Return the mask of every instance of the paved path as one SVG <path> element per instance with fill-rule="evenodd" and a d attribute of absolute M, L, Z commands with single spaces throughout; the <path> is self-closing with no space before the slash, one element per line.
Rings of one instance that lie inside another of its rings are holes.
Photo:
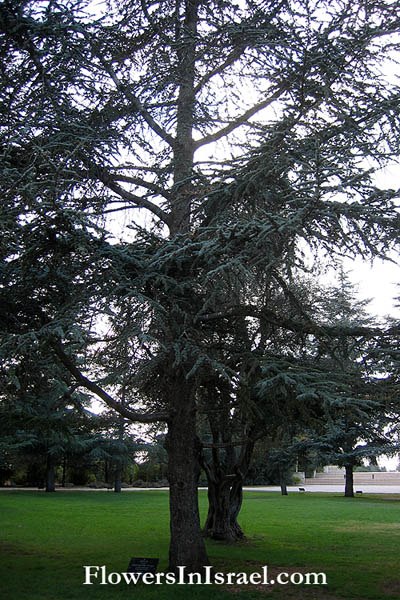
<path fill-rule="evenodd" d="M 309 486 L 288 486 L 288 493 L 305 493 L 299 491 L 299 487 L 303 487 L 306 493 L 344 493 L 344 485 L 320 485 L 314 484 Z M 355 485 L 354 490 L 360 490 L 365 494 L 400 494 L 400 485 L 369 485 Z M 279 486 L 245 486 L 243 491 L 256 492 L 280 492 Z M 105 488 L 97 489 L 74 486 L 66 488 L 56 487 L 57 491 L 67 492 L 70 491 L 105 491 Z M 11 491 L 15 490 L 38 491 L 38 489 L 33 487 L 0 487 L 0 491 Z M 123 491 L 145 491 L 168 490 L 168 487 L 156 488 L 123 488 Z M 207 488 L 203 487 L 198 489 L 206 490 Z"/>

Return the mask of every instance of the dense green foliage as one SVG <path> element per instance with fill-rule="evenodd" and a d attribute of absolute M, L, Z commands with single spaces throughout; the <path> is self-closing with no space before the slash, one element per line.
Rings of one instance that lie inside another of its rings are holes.
<path fill-rule="evenodd" d="M 381 67 L 393 59 L 397 44 L 390 34 L 400 25 L 392 2 L 377 2 L 365 7 L 304 1 L 271 5 L 267 2 L 237 4 L 189 2 L 174 14 L 169 2 L 156 15 L 139 2 L 110 3 L 109 13 L 90 18 L 84 3 L 22 2 L 2 5 L 2 55 L 5 64 L 1 92 L 8 119 L 2 125 L 4 167 L 2 181 L 2 319 L 6 334 L 4 352 L 27 352 L 38 344 L 62 338 L 72 352 L 89 345 L 87 368 L 101 370 L 103 384 L 121 385 L 130 376 L 129 395 L 144 381 L 150 400 L 152 386 L 164 386 L 165 372 L 182 369 L 188 379 L 205 372 L 228 378 L 241 371 L 246 349 L 253 351 L 257 328 L 266 340 L 258 344 L 262 353 L 276 327 L 299 333 L 314 332 L 312 308 L 287 290 L 291 273 L 306 266 L 299 241 L 332 253 L 379 255 L 398 239 L 397 191 L 379 187 L 373 174 L 398 153 L 398 88 Z M 231 161 L 222 156 L 211 167 L 178 151 L 190 139 L 192 152 L 229 133 L 218 127 L 229 101 L 240 110 L 240 100 L 233 90 L 233 86 L 249 86 L 265 107 L 276 104 L 279 114 L 256 111 L 258 121 L 236 117 L 228 129 L 237 130 L 245 121 L 251 133 L 237 144 L 242 158 Z M 196 45 L 196 83 L 190 103 L 184 96 L 191 81 L 179 79 L 189 51 Z M 185 30 L 173 30 L 185 19 L 195 21 L 198 10 L 196 41 L 187 39 Z M 190 223 L 166 236 L 164 230 L 183 215 L 190 214 Z M 113 223 L 105 216 L 115 209 L 126 211 L 125 225 Z M 101 316 L 117 335 L 95 336 Z M 277 311 L 274 298 L 287 294 L 289 306 L 284 316 Z M 145 226 L 134 207 L 148 210 L 157 222 Z M 177 170 L 186 170 L 189 180 L 172 180 L 171 157 Z M 223 94 L 212 87 L 215 76 L 223 80 Z M 168 39 L 174 53 L 164 51 Z"/>

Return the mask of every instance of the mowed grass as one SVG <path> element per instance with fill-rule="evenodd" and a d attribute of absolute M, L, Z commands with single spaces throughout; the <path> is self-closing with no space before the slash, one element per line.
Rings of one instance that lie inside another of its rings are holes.
<path fill-rule="evenodd" d="M 168 493 L 160 490 L 127 492 L 122 493 L 58 491 L 54 494 L 13 490 L 0 492 L 0 596 L 12 600 L 76 600 L 140 598 L 144 600 L 201 598 L 214 600 L 246 598 L 332 600 L 345 598 L 394 600 L 400 598 L 400 496 L 372 495 L 348 499 L 332 494 L 292 494 L 286 497 L 273 493 L 246 493 L 240 521 L 247 536 L 246 541 L 231 545 L 208 541 L 207 547 L 211 565 L 218 571 L 254 572 L 267 565 L 271 577 L 280 571 L 289 573 L 326 572 L 328 585 L 247 585 L 126 585 L 84 585 L 84 565 L 106 565 L 107 572 L 125 572 L 131 557 L 156 557 L 160 558 L 159 571 L 167 571 L 168 561 L 169 525 Z M 207 506 L 206 492 L 200 492 L 200 505 L 203 519 Z"/>

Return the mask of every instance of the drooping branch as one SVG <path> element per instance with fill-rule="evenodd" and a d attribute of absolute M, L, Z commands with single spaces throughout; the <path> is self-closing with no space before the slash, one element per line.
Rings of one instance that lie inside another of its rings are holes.
<path fill-rule="evenodd" d="M 144 413 L 132 410 L 125 405 L 115 400 L 102 388 L 96 383 L 90 380 L 82 373 L 73 360 L 64 350 L 62 343 L 58 340 L 52 339 L 51 345 L 58 358 L 80 385 L 93 393 L 110 407 L 124 417 L 134 422 L 151 423 L 162 421 L 167 421 L 170 417 L 169 413 L 164 412 Z"/>

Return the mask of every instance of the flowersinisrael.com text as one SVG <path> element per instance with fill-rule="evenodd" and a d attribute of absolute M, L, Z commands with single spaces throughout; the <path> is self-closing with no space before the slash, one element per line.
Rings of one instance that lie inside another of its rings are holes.
<path fill-rule="evenodd" d="M 236 573 L 232 572 L 225 573 L 215 572 L 211 566 L 205 566 L 203 573 L 187 573 L 185 566 L 180 566 L 177 573 L 167 572 L 150 573 L 122 572 L 112 572 L 108 573 L 105 565 L 97 566 L 83 566 L 85 573 L 85 579 L 83 584 L 88 585 L 98 584 L 103 585 L 134 584 L 141 582 L 148 585 L 176 584 L 187 585 L 207 585 L 216 584 L 239 585 L 285 585 L 289 584 L 298 585 L 327 585 L 326 574 L 322 572 L 316 573 L 302 573 L 298 572 L 290 573 L 284 572 L 278 573 L 274 579 L 268 579 L 268 566 L 263 566 L 260 572 L 247 573 L 243 572 Z"/>

